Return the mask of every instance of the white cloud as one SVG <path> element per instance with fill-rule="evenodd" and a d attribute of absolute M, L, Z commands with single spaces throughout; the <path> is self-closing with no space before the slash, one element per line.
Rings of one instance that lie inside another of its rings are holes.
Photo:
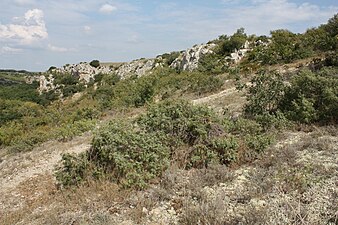
<path fill-rule="evenodd" d="M 5 25 L 0 24 L 0 40 L 18 42 L 21 44 L 28 45 L 40 40 L 46 39 L 48 36 L 48 34 L 43 17 L 44 17 L 43 11 L 38 9 L 31 9 L 33 10 L 28 10 L 22 18 L 18 17 L 15 17 L 14 20 L 17 21 L 17 24 L 14 23 Z"/>
<path fill-rule="evenodd" d="M 23 50 L 18 48 L 14 48 L 6 46 L 5 46 L 1 48 L 0 51 L 1 54 L 14 54 L 22 52 Z"/>
<path fill-rule="evenodd" d="M 50 44 L 48 44 L 48 50 L 55 52 L 67 52 L 72 51 L 75 49 L 70 49 L 62 47 L 55 46 Z"/>
<path fill-rule="evenodd" d="M 332 17 L 337 12 L 338 8 L 337 6 L 323 6 L 322 4 L 306 3 L 295 3 L 295 1 L 287 0 L 235 0 L 236 2 L 240 2 L 244 4 L 239 4 L 234 7 L 225 7 L 221 9 L 223 16 L 216 21 L 213 21 L 206 19 L 206 23 L 209 23 L 212 30 L 208 28 L 205 30 L 209 33 L 213 31 L 230 34 L 234 32 L 237 28 L 242 27 L 246 28 L 246 32 L 258 34 L 268 34 L 272 30 L 284 28 L 292 31 L 293 32 L 304 32 L 306 28 L 314 27 L 326 22 L 328 18 Z M 224 3 L 233 1 L 227 0 L 220 0 Z M 197 29 L 195 25 L 193 28 Z M 195 20 L 191 19 L 189 20 L 193 21 Z M 205 27 L 208 24 L 204 24 Z"/>
<path fill-rule="evenodd" d="M 104 4 L 104 6 L 103 4 L 99 10 L 101 13 L 108 14 L 118 9 L 116 7 L 109 4 Z"/>

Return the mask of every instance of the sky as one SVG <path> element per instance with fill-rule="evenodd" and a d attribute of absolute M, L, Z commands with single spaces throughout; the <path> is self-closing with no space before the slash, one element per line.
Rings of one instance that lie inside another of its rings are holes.
<path fill-rule="evenodd" d="M 202 0 L 148 0 L 142 1 L 134 0 L 0 0 L 0 69 L 23 69 L 31 71 L 45 71 L 51 66 L 60 66 L 70 63 L 89 62 L 94 59 L 104 62 L 124 62 L 140 58 L 153 58 L 162 53 L 187 49 L 195 44 L 205 43 L 223 34 L 233 34 L 238 28 L 243 27 L 247 34 L 267 35 L 272 30 L 284 28 L 297 33 L 305 32 L 307 28 L 315 27 L 326 22 L 338 12 L 338 1 L 334 0 Z"/>

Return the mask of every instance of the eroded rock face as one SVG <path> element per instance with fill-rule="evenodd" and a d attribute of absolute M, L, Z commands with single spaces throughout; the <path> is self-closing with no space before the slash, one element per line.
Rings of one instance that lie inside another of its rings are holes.
<path fill-rule="evenodd" d="M 90 82 L 98 74 L 109 74 L 114 73 L 122 79 L 135 75 L 139 77 L 151 72 L 155 68 L 163 66 L 160 62 L 161 60 L 161 55 L 156 59 L 140 59 L 127 63 L 123 63 L 117 66 L 117 67 L 101 65 L 96 68 L 86 62 L 82 62 L 78 64 L 68 64 L 60 68 L 53 69 L 53 70 L 49 72 L 63 74 L 68 73 L 77 77 L 86 84 Z M 213 53 L 216 46 L 213 42 L 208 44 L 203 44 L 197 45 L 184 51 L 171 63 L 170 67 L 183 71 L 193 71 L 197 69 L 200 60 L 204 55 Z M 56 88 L 53 84 L 53 76 L 49 74 L 49 77 L 42 76 L 39 78 L 40 84 L 39 92 L 52 90 Z M 236 63 L 240 61 L 250 49 L 249 42 L 246 42 L 244 46 L 239 50 L 234 52 L 228 58 Z"/>
<path fill-rule="evenodd" d="M 197 45 L 183 52 L 178 58 L 174 60 L 170 67 L 173 68 L 185 71 L 192 71 L 198 68 L 198 63 L 202 56 L 208 54 L 213 53 L 213 49 L 216 45 L 212 43 L 213 44 L 205 44 Z"/>
<path fill-rule="evenodd" d="M 100 66 L 96 68 L 91 66 L 90 64 L 85 62 L 82 62 L 78 64 L 68 64 L 60 68 L 55 68 L 57 69 L 52 70 L 52 72 L 60 73 L 62 74 L 69 73 L 75 76 L 78 76 L 80 81 L 84 81 L 86 83 L 90 82 L 90 80 L 94 79 L 94 76 L 101 73 L 103 74 L 107 74 L 111 73 L 115 71 L 114 69 L 106 66 Z"/>
<path fill-rule="evenodd" d="M 54 84 L 54 78 L 52 74 L 51 74 L 47 77 L 43 75 L 39 76 L 39 90 L 40 94 L 43 92 L 47 92 L 51 90 L 53 90 L 57 87 Z"/>
<path fill-rule="evenodd" d="M 117 75 L 123 79 L 128 77 L 132 75 L 142 76 L 144 75 L 155 67 L 155 59 L 142 59 L 138 60 L 135 60 L 129 63 L 126 63 L 120 66 L 115 72 Z"/>
<path fill-rule="evenodd" d="M 143 76 L 154 68 L 160 65 L 155 62 L 155 59 L 140 59 L 127 63 L 123 63 L 117 67 L 112 67 L 101 65 L 96 68 L 85 62 L 82 62 L 78 64 L 68 64 L 60 68 L 55 68 L 48 72 L 55 74 L 70 74 L 79 77 L 79 81 L 81 81 L 86 84 L 95 78 L 95 75 L 102 74 L 109 74 L 114 73 L 118 75 L 122 79 L 128 78 L 132 75 Z M 42 75 L 36 79 L 40 82 L 39 92 L 41 93 L 47 91 L 53 90 L 57 87 L 53 83 L 54 79 L 53 74 L 46 75 Z"/>

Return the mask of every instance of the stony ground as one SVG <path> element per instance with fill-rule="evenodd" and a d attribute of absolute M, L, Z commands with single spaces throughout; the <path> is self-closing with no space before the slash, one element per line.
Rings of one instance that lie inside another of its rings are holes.
<path fill-rule="evenodd" d="M 89 132 L 68 142 L 49 141 L 29 152 L 9 155 L 0 154 L 0 224 L 150 224 L 337 224 L 338 220 L 337 196 L 338 166 L 338 127 L 312 127 L 302 131 L 286 131 L 278 136 L 275 144 L 259 158 L 250 164 L 228 167 L 216 165 L 204 170 L 181 170 L 171 166 L 161 180 L 156 181 L 143 191 L 132 191 L 120 190 L 117 185 L 103 182 L 89 183 L 88 185 L 66 190 L 57 189 L 53 173 L 55 166 L 61 158 L 62 153 L 77 153 L 88 150 L 92 136 Z M 232 114 L 237 112 L 245 100 L 230 86 L 220 93 L 194 100 L 194 104 L 206 104 L 217 109 L 221 102 L 227 102 Z"/>

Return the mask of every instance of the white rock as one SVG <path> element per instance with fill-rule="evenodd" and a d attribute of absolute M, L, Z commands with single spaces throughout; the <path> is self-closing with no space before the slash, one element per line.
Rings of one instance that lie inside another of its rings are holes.
<path fill-rule="evenodd" d="M 123 79 L 131 76 L 132 75 L 142 76 L 144 75 L 155 67 L 156 67 L 155 63 L 155 59 L 142 59 L 138 60 L 135 60 L 129 63 L 126 63 L 121 66 L 115 71 L 117 75 Z"/>
<path fill-rule="evenodd" d="M 186 71 L 192 71 L 198 68 L 198 65 L 199 61 L 203 55 L 213 53 L 213 48 L 217 45 L 213 44 L 201 44 L 188 49 L 182 53 L 181 54 L 178 58 L 174 60 L 170 67 L 173 68 Z"/>

